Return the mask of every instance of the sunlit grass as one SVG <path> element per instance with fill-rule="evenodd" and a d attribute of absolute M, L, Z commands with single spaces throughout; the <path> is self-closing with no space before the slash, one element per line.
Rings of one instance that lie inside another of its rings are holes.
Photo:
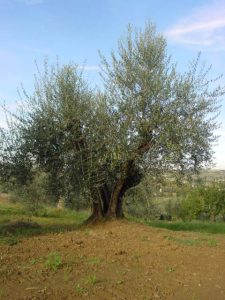
<path fill-rule="evenodd" d="M 217 223 L 202 221 L 194 221 L 190 222 L 178 221 L 166 222 L 168 221 L 147 221 L 143 219 L 139 218 L 128 217 L 129 220 L 142 223 L 153 227 L 162 228 L 168 229 L 174 231 L 189 231 L 206 233 L 217 234 L 224 234 L 225 232 L 225 223 Z"/>
<path fill-rule="evenodd" d="M 214 234 L 224 234 L 225 232 L 225 225 L 224 223 L 220 223 L 200 222 L 196 222 L 198 221 L 192 222 L 159 222 L 151 221 L 153 222 L 148 222 L 148 225 L 155 227 L 165 228 L 170 230 L 177 231 L 187 231 L 202 232 Z"/>
<path fill-rule="evenodd" d="M 58 209 L 51 207 L 45 207 L 40 209 L 35 212 L 35 216 L 32 216 L 25 206 L 20 203 L 0 203 L 0 243 L 6 243 L 12 245 L 17 244 L 20 239 L 24 237 L 32 236 L 40 234 L 49 233 L 57 233 L 74 230 L 78 228 L 89 216 L 89 212 L 87 211 L 78 212 L 71 210 L 63 209 Z"/>

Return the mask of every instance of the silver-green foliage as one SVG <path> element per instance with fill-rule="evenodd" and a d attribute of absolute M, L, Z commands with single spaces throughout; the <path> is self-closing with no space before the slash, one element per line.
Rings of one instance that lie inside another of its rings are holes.
<path fill-rule="evenodd" d="M 57 199 L 61 194 L 67 198 L 77 189 L 88 197 L 101 199 L 103 192 L 107 189 L 109 196 L 105 197 L 109 207 L 115 201 L 122 197 L 125 191 L 139 182 L 138 177 L 146 171 L 157 172 L 171 169 L 180 171 L 195 170 L 210 162 L 212 155 L 212 143 L 215 139 L 213 131 L 216 125 L 215 118 L 218 108 L 218 102 L 225 91 L 213 81 L 208 79 L 209 68 L 199 65 L 200 56 L 190 64 L 189 69 L 182 74 L 178 72 L 175 64 L 167 53 L 166 40 L 162 35 L 157 33 L 154 25 L 148 23 L 142 31 L 130 26 L 126 36 L 119 41 L 117 51 L 112 53 L 109 61 L 101 55 L 104 88 L 100 91 L 90 89 L 76 65 L 50 66 L 46 63 L 43 72 L 38 71 L 35 81 L 35 91 L 31 97 L 23 90 L 24 107 L 16 116 L 12 116 L 10 131 L 2 133 L 5 138 L 0 151 L 4 154 L 4 159 L 0 161 L 1 177 L 6 178 L 4 169 L 15 170 L 10 174 L 15 177 L 19 174 L 29 174 L 22 183 L 26 182 L 39 169 L 44 170 L 49 176 L 49 184 Z M 98 189 L 104 186 L 104 191 Z"/>
<path fill-rule="evenodd" d="M 115 120 L 115 133 L 114 137 L 115 147 L 121 155 L 122 161 L 133 157 L 140 158 L 137 154 L 138 150 L 142 148 L 145 155 L 141 155 L 141 162 L 150 169 L 154 167 L 167 168 L 176 168 L 182 170 L 199 168 L 205 161 L 209 162 L 212 154 L 211 146 L 214 139 L 213 131 L 216 127 L 215 114 L 218 108 L 218 100 L 224 93 L 224 88 L 218 87 L 213 88 L 213 81 L 208 79 L 209 68 L 199 65 L 200 55 L 189 65 L 189 69 L 181 75 L 176 69 L 176 65 L 172 63 L 172 59 L 167 53 L 165 38 L 156 32 L 155 27 L 148 23 L 143 31 L 129 27 L 127 36 L 119 41 L 117 52 L 112 52 L 110 64 L 102 55 L 104 69 L 103 78 Z"/>

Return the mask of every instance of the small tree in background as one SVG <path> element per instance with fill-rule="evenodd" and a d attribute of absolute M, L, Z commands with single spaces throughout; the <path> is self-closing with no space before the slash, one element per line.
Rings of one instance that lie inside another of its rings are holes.
<path fill-rule="evenodd" d="M 159 219 L 159 216 L 163 213 L 161 209 L 156 200 L 157 195 L 159 191 L 159 183 L 157 185 L 158 177 L 153 178 L 152 176 L 144 177 L 138 185 L 128 190 L 124 197 L 124 208 L 125 212 L 131 216 L 137 217 L 144 218 L 148 220 L 153 219 Z"/>
<path fill-rule="evenodd" d="M 210 216 L 211 221 L 216 221 L 216 218 L 220 213 L 223 217 L 224 215 L 225 201 L 225 189 L 223 185 L 213 184 L 215 185 L 213 185 L 202 190 L 202 195 L 204 199 L 204 212 Z"/>
<path fill-rule="evenodd" d="M 170 170 L 185 171 L 195 171 L 211 161 L 212 153 L 211 147 L 214 140 L 215 114 L 218 109 L 218 101 L 224 93 L 224 88 L 215 87 L 215 82 L 207 78 L 209 69 L 199 66 L 199 58 L 190 64 L 188 71 L 180 75 L 167 53 L 165 37 L 157 33 L 153 24 L 147 24 L 143 31 L 129 27 L 126 37 L 119 41 L 117 52 L 112 52 L 109 62 L 102 55 L 102 77 L 104 81 L 104 90 L 100 92 L 91 90 L 83 79 L 76 66 L 71 65 L 50 67 L 46 65 L 43 74 L 39 73 L 36 78 L 34 95 L 30 96 L 24 91 L 26 106 L 14 119 L 9 131 L 4 133 L 5 138 L 0 151 L 5 154 L 1 162 L 1 178 L 6 178 L 5 171 L 9 169 L 8 175 L 18 178 L 20 172 L 24 175 L 22 185 L 32 179 L 31 175 L 37 168 L 49 174 L 51 190 L 57 200 L 63 196 L 69 202 L 74 190 L 89 196 L 92 206 L 92 220 L 108 217 L 123 217 L 122 205 L 125 192 L 139 183 L 144 173 L 148 172 L 156 174 Z"/>

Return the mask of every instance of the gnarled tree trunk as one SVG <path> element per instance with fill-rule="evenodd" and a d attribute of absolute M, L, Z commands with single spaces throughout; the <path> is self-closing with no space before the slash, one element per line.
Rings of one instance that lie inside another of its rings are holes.
<path fill-rule="evenodd" d="M 103 219 L 112 219 L 121 218 L 124 216 L 123 211 L 123 199 L 124 195 L 128 189 L 136 185 L 140 182 L 141 176 L 137 169 L 136 169 L 134 165 L 134 161 L 130 160 L 124 166 L 124 170 L 123 177 L 116 181 L 111 189 L 108 187 L 106 183 L 99 187 L 92 189 L 92 195 L 93 199 L 92 208 L 92 214 L 89 220 L 93 222 L 93 221 L 97 221 Z"/>
<path fill-rule="evenodd" d="M 109 218 L 116 218 L 117 216 L 118 207 L 120 204 L 120 209 L 122 212 L 122 200 L 120 196 L 122 191 L 125 184 L 125 179 L 121 179 L 117 181 L 112 191 L 110 199 L 109 206 L 106 216 Z"/>

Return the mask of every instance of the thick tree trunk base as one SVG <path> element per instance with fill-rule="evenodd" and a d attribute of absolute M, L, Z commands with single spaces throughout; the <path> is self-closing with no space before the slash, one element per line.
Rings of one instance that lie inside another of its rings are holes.
<path fill-rule="evenodd" d="M 121 216 L 117 216 L 114 214 L 108 214 L 105 216 L 97 216 L 93 214 L 91 214 L 90 217 L 89 216 L 87 220 L 85 220 L 83 224 L 86 225 L 90 225 L 95 224 L 102 223 L 110 221 L 121 220 L 125 218 L 124 214 L 120 215 Z"/>
<path fill-rule="evenodd" d="M 88 225 L 95 224 L 102 221 L 104 219 L 102 218 L 96 217 L 96 216 L 92 214 L 92 216 L 91 214 L 89 218 L 88 216 L 88 219 L 84 221 L 83 225 Z"/>

